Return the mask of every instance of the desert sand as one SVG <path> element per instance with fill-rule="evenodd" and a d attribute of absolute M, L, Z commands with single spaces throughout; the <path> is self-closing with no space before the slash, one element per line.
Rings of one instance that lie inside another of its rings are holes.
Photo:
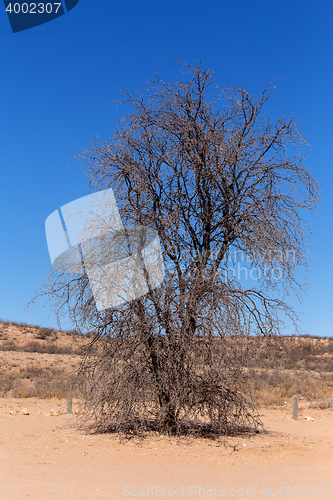
<path fill-rule="evenodd" d="M 292 420 L 291 404 L 273 410 L 263 409 L 261 415 L 266 431 L 246 437 L 229 437 L 222 443 L 198 438 L 191 440 L 151 436 L 142 443 L 134 440 L 120 442 L 118 437 L 109 434 L 93 435 L 77 429 L 77 415 L 66 415 L 66 400 L 54 400 L 1 398 L 0 403 L 0 474 L 1 486 L 0 499 L 5 500 L 21 500 L 25 499 L 48 500 L 72 499 L 77 500 L 104 500 L 128 498 L 248 498 L 268 496 L 279 498 L 333 498 L 333 410 L 307 408 L 297 421 Z M 78 404 L 73 404 L 73 411 L 78 410 Z"/>

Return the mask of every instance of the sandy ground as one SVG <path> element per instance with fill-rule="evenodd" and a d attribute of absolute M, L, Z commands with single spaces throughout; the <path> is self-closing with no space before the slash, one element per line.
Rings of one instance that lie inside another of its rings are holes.
<path fill-rule="evenodd" d="M 205 440 L 181 440 L 151 437 L 141 445 L 133 441 L 120 443 L 118 438 L 110 435 L 89 435 L 75 428 L 77 415 L 66 415 L 66 401 L 0 398 L 0 500 L 18 500 L 25 499 L 48 500 L 72 499 L 81 500 L 136 498 L 247 498 L 271 496 L 277 498 L 333 498 L 333 411 L 309 409 L 296 421 L 291 420 L 291 407 L 262 411 L 262 420 L 266 428 L 266 432 L 245 438 L 227 438 L 225 445 Z M 22 415 L 23 408 L 28 409 L 29 415 Z M 306 415 L 315 420 L 305 420 Z"/>

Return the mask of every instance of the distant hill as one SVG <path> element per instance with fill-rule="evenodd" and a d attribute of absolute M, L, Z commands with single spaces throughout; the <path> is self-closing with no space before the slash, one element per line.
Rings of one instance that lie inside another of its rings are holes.
<path fill-rule="evenodd" d="M 276 407 L 291 401 L 294 395 L 309 402 L 315 407 L 333 409 L 333 338 L 304 336 L 290 337 L 285 336 L 270 338 L 253 337 L 239 341 L 243 351 L 248 349 L 247 366 L 243 371 L 249 375 L 248 382 L 243 389 L 250 392 L 258 405 L 266 407 Z M 76 379 L 82 359 L 83 347 L 90 342 L 92 335 L 81 335 L 75 331 L 66 331 L 0 320 L 0 397 L 12 396 L 16 397 L 65 398 L 68 392 L 73 390 L 78 394 Z M 226 347 L 234 341 L 226 339 Z M 222 342 L 218 337 L 215 342 Z"/>

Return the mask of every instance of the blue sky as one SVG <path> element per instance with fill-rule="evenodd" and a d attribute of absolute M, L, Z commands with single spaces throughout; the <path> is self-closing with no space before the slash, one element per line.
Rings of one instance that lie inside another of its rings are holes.
<path fill-rule="evenodd" d="M 321 205 L 316 217 L 308 217 L 313 233 L 309 243 L 313 264 L 309 273 L 310 284 L 303 303 L 295 307 L 300 311 L 304 330 L 313 335 L 332 336 L 333 304 L 331 254 L 332 242 L 333 118 L 333 6 L 332 2 L 252 0 L 215 1 L 171 0 L 166 2 L 127 0 L 121 2 L 82 0 L 67 14 L 51 22 L 29 30 L 12 34 L 4 6 L 0 6 L 0 83 L 1 139 L 0 158 L 1 180 L 0 189 L 1 227 L 0 266 L 0 318 L 48 326 L 56 326 L 55 318 L 40 300 L 31 312 L 25 312 L 25 306 L 34 294 L 35 287 L 45 282 L 50 266 L 44 228 L 45 220 L 56 208 L 90 192 L 79 161 L 68 162 L 73 155 L 88 147 L 96 135 L 103 141 L 111 137 L 117 122 L 127 110 L 114 102 L 121 98 L 120 88 L 127 88 L 133 92 L 144 87 L 155 67 L 165 80 L 180 80 L 179 67 L 169 60 L 179 57 L 191 63 L 200 58 L 203 67 L 212 69 L 217 82 L 222 86 L 226 81 L 251 93 L 260 93 L 264 85 L 276 78 L 276 90 L 265 107 L 283 116 L 294 116 L 301 119 L 301 132 L 313 148 L 305 163 L 318 179 L 322 193 Z"/>

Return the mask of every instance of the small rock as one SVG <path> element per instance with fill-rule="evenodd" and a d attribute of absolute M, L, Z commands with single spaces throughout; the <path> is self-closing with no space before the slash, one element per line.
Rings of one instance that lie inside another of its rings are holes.
<path fill-rule="evenodd" d="M 24 415 L 29 415 L 29 413 L 27 409 L 25 408 L 23 409 L 22 409 L 21 413 Z"/>
<path fill-rule="evenodd" d="M 313 421 L 314 419 L 314 418 L 306 416 L 305 415 L 305 419 L 309 421 Z"/>
<path fill-rule="evenodd" d="M 60 416 L 60 412 L 55 410 L 51 410 L 51 416 Z"/>
<path fill-rule="evenodd" d="M 15 416 L 16 414 L 16 412 L 12 410 L 8 413 L 11 413 L 9 414 Z"/>

